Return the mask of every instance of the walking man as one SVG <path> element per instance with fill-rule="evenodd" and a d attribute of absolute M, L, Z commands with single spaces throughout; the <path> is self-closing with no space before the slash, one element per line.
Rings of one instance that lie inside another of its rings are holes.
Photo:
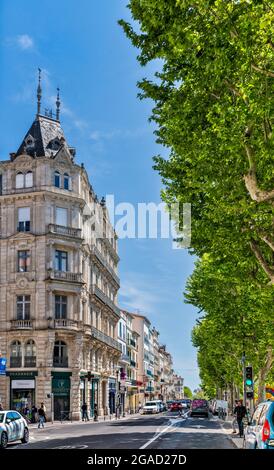
<path fill-rule="evenodd" d="M 243 425 L 243 419 L 246 415 L 247 411 L 245 406 L 243 405 L 242 400 L 238 400 L 237 406 L 236 406 L 234 410 L 234 414 L 236 414 L 236 417 L 239 429 L 239 436 L 242 437 L 243 437 L 243 430 L 244 432 Z"/>
<path fill-rule="evenodd" d="M 43 428 L 44 428 L 45 416 L 45 411 L 42 403 L 41 406 L 38 410 L 38 428 L 42 427 Z"/>
<path fill-rule="evenodd" d="M 98 421 L 98 408 L 96 402 L 94 405 L 94 421 Z"/>
<path fill-rule="evenodd" d="M 86 402 L 84 402 L 81 408 L 82 410 L 82 421 L 89 421 L 88 413 L 87 410 L 87 406 Z"/>

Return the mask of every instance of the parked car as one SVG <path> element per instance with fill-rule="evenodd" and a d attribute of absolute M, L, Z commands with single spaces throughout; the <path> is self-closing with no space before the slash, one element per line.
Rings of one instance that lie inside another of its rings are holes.
<path fill-rule="evenodd" d="M 182 406 L 182 409 L 187 409 L 188 407 L 188 405 L 187 400 L 183 399 L 178 400 L 179 404 L 180 402 Z"/>
<path fill-rule="evenodd" d="M 181 411 L 183 408 L 182 404 L 178 401 L 174 401 L 171 405 L 170 407 L 170 411 Z"/>
<path fill-rule="evenodd" d="M 141 414 L 155 414 L 160 412 L 160 407 L 158 402 L 156 401 L 149 401 L 143 406 L 141 410 Z"/>
<path fill-rule="evenodd" d="M 173 402 L 173 400 L 167 400 L 166 404 L 168 409 L 169 411 L 170 409 L 170 408 Z"/>
<path fill-rule="evenodd" d="M 209 405 L 207 400 L 203 399 L 194 399 L 191 404 L 190 411 L 190 415 L 191 417 L 195 415 L 203 415 L 208 418 L 209 414 Z"/>
<path fill-rule="evenodd" d="M 260 403 L 255 410 L 252 417 L 247 426 L 244 433 L 243 447 L 249 449 L 274 449 L 274 401 L 269 400 L 264 402 Z"/>
<path fill-rule="evenodd" d="M 160 412 L 166 411 L 165 410 L 165 406 L 162 400 L 155 400 L 156 403 L 158 403 Z"/>
<path fill-rule="evenodd" d="M 29 432 L 27 423 L 25 419 L 18 412 L 12 410 L 0 411 L 0 448 L 6 448 L 9 442 L 13 442 L 19 440 L 23 443 L 27 443 L 29 440 Z"/>

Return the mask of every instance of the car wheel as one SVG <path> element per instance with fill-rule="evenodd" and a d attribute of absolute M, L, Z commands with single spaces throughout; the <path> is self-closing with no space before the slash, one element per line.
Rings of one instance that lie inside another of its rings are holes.
<path fill-rule="evenodd" d="M 7 432 L 2 432 L 1 436 L 0 447 L 2 448 L 6 448 L 8 443 L 8 437 L 6 433 Z"/>
<path fill-rule="evenodd" d="M 25 428 L 24 431 L 23 438 L 21 440 L 22 443 L 28 443 L 29 441 L 29 432 L 27 428 Z"/>

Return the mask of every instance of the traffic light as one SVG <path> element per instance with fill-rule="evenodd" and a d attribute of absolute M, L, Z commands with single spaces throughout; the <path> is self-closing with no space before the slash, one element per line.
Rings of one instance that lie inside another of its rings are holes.
<path fill-rule="evenodd" d="M 253 373 L 252 366 L 247 366 L 245 369 L 245 380 L 246 394 L 246 398 L 253 399 L 254 395 L 254 391 L 253 386 L 254 386 L 253 381 Z"/>
<path fill-rule="evenodd" d="M 247 387 L 252 387 L 253 389 L 253 373 L 252 368 L 251 366 L 247 366 L 245 369 L 245 383 Z"/>

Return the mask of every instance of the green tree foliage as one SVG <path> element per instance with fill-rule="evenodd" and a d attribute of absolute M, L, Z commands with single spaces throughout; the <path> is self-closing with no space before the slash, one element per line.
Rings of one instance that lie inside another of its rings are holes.
<path fill-rule="evenodd" d="M 187 398 L 191 399 L 193 395 L 191 389 L 189 387 L 185 386 L 184 389 L 184 397 Z"/>
<path fill-rule="evenodd" d="M 243 344 L 255 368 L 261 394 L 264 380 L 271 375 L 272 354 L 274 261 L 274 242 L 273 231 L 274 209 L 274 144 L 273 129 L 274 107 L 274 6 L 270 1 L 228 0 L 130 0 L 129 5 L 133 20 L 139 24 L 139 29 L 121 20 L 125 32 L 139 52 L 138 60 L 143 66 L 156 60 L 157 71 L 154 80 L 143 79 L 139 84 L 141 98 L 150 98 L 155 103 L 151 118 L 157 125 L 157 141 L 171 150 L 169 158 L 155 157 L 155 168 L 159 171 L 165 185 L 161 198 L 169 204 L 176 202 L 192 204 L 192 252 L 201 258 L 187 286 L 187 300 L 204 312 L 204 316 L 193 330 L 193 342 L 198 348 L 198 358 L 203 386 L 209 395 L 218 387 L 236 381 L 240 387 Z"/>

